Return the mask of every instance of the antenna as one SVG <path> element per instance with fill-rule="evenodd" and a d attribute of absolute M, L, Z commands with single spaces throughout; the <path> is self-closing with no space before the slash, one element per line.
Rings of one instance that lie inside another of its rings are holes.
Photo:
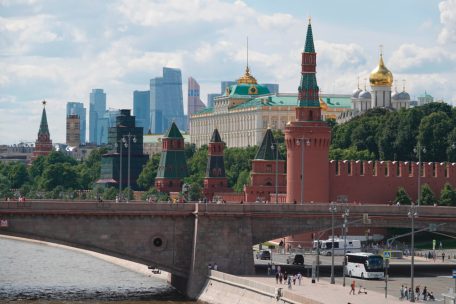
<path fill-rule="evenodd" d="M 405 86 L 406 80 L 404 79 L 402 79 L 403 85 L 403 90 L 405 93 Z"/>
<path fill-rule="evenodd" d="M 380 52 L 380 56 L 384 55 L 383 54 L 383 47 L 384 47 L 381 43 L 379 46 Z"/>
<path fill-rule="evenodd" d="M 248 35 L 246 38 L 247 50 L 246 48 L 247 56 L 247 70 L 248 68 L 248 52 L 249 54 L 248 49 Z"/>

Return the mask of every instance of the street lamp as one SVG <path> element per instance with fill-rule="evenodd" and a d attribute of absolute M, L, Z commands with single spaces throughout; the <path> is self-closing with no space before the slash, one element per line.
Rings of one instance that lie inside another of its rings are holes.
<path fill-rule="evenodd" d="M 118 141 L 120 142 L 116 142 L 115 145 L 115 146 L 120 148 L 120 156 L 119 161 L 120 165 L 119 176 L 119 201 L 121 201 L 122 193 L 122 153 L 123 155 L 122 151 L 123 141 L 121 140 Z"/>
<path fill-rule="evenodd" d="M 418 154 L 418 186 L 417 205 L 420 206 L 421 198 L 421 152 L 426 153 L 426 148 L 424 147 L 418 142 L 417 148 L 416 146 L 413 150 L 413 151 Z"/>
<path fill-rule="evenodd" d="M 411 219 L 411 270 L 411 287 L 412 293 L 411 302 L 415 302 L 414 278 L 414 257 L 415 253 L 414 246 L 414 234 L 415 230 L 414 223 L 414 219 L 419 216 L 418 215 L 417 209 L 417 205 L 416 205 L 412 203 L 408 212 L 408 215 Z"/>
<path fill-rule="evenodd" d="M 331 202 L 330 205 L 329 210 L 331 213 L 331 225 L 332 237 L 331 256 L 331 279 L 330 283 L 333 284 L 335 284 L 334 272 L 334 215 L 337 210 L 336 204 L 333 202 Z"/>
<path fill-rule="evenodd" d="M 345 288 L 346 284 L 346 266 L 347 262 L 346 251 L 347 246 L 346 245 L 347 227 L 348 218 L 349 214 L 349 209 L 347 208 L 346 207 L 342 215 L 342 216 L 344 220 L 343 224 L 344 242 L 344 250 L 343 257 L 344 255 L 343 266 L 343 285 Z"/>
<path fill-rule="evenodd" d="M 276 162 L 275 167 L 275 203 L 278 204 L 278 154 L 279 150 L 278 145 L 277 143 L 272 143 L 271 148 L 274 152 L 274 150 L 276 151 L 275 160 Z"/>
<path fill-rule="evenodd" d="M 137 143 L 135 142 L 137 141 L 135 135 L 128 133 L 127 135 L 123 135 L 122 140 L 122 141 L 127 149 L 128 149 L 128 191 L 130 191 L 130 169 L 131 151 L 131 141 L 133 137 L 133 143 Z M 129 192 L 126 199 L 127 204 L 129 200 Z M 128 140 L 128 144 L 127 142 Z"/>
<path fill-rule="evenodd" d="M 299 146 L 301 146 L 301 178 L 300 176 L 301 182 L 301 188 L 300 203 L 303 204 L 304 200 L 304 147 L 305 145 L 310 146 L 310 139 L 304 138 L 300 138 L 296 140 L 296 144 Z"/>

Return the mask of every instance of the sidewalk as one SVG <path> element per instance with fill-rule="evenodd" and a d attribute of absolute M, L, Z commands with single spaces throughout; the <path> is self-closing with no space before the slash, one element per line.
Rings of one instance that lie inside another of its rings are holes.
<path fill-rule="evenodd" d="M 243 277 L 255 281 L 260 282 L 276 288 L 280 287 L 286 290 L 308 298 L 322 303 L 335 304 L 366 304 L 403 303 L 398 298 L 390 296 L 385 300 L 384 294 L 368 290 L 367 289 L 367 294 L 358 294 L 359 284 L 363 285 L 363 280 L 359 280 L 355 279 L 356 285 L 356 295 L 349 295 L 351 280 L 347 280 L 348 284 L 344 287 L 336 284 L 330 284 L 322 280 L 314 284 L 311 283 L 311 279 L 304 277 L 301 286 L 297 285 L 292 285 L 291 291 L 286 284 L 276 284 L 275 277 L 266 277 L 250 276 L 248 277 Z M 295 284 L 299 284 L 297 280 Z"/>

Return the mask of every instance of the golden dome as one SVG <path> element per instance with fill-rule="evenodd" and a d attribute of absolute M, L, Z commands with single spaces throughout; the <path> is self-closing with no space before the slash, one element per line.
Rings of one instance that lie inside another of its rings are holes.
<path fill-rule="evenodd" d="M 380 60 L 378 65 L 371 73 L 369 79 L 371 86 L 390 86 L 391 88 L 393 81 L 393 77 L 392 73 L 388 70 L 384 64 L 382 54 L 380 54 Z"/>
<path fill-rule="evenodd" d="M 257 84 L 257 80 L 251 75 L 249 71 L 249 67 L 247 65 L 245 72 L 245 74 L 238 79 L 237 82 L 239 84 Z"/>

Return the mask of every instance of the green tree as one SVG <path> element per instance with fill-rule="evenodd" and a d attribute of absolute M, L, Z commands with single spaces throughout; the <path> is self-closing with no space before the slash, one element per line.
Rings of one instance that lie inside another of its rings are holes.
<path fill-rule="evenodd" d="M 424 184 L 421 188 L 421 205 L 432 205 L 437 202 L 436 201 L 435 196 L 432 190 L 428 184 Z"/>
<path fill-rule="evenodd" d="M 258 147 L 254 146 L 253 147 L 239 148 L 229 148 L 225 149 L 225 169 L 228 180 L 228 186 L 233 187 L 237 183 L 239 176 L 242 171 L 251 171 L 251 160 L 254 159 Z"/>
<path fill-rule="evenodd" d="M 24 183 L 26 183 L 29 179 L 28 173 L 25 164 L 18 162 L 13 162 L 7 166 L 7 172 L 8 170 L 7 176 L 10 182 L 11 186 L 11 187 L 16 189 L 21 187 Z"/>
<path fill-rule="evenodd" d="M 396 202 L 398 202 L 403 205 L 410 205 L 411 203 L 411 198 L 403 187 L 399 187 L 396 194 L 395 201 Z"/>
<path fill-rule="evenodd" d="M 5 175 L 0 174 L 0 196 L 1 198 L 5 198 L 12 197 L 13 195 L 13 193 L 11 191 L 11 186 L 10 182 L 7 177 L 3 176 Z"/>
<path fill-rule="evenodd" d="M 57 163 L 46 166 L 41 177 L 40 183 L 40 187 L 46 191 L 50 191 L 59 186 L 66 188 L 79 188 L 78 181 L 78 175 L 75 167 L 67 163 Z"/>
<path fill-rule="evenodd" d="M 190 184 L 190 187 L 188 195 L 190 201 L 197 201 L 203 198 L 203 195 L 202 188 L 199 183 L 194 183 Z"/>
<path fill-rule="evenodd" d="M 448 134 L 452 131 L 453 128 L 451 120 L 448 115 L 443 112 L 436 112 L 430 114 L 422 119 L 420 124 L 419 131 L 418 139 L 421 144 L 427 149 L 426 153 L 422 155 L 422 160 L 442 161 L 446 161 L 447 149 L 448 145 L 447 138 Z"/>
<path fill-rule="evenodd" d="M 446 183 L 442 189 L 441 191 L 439 203 L 440 205 L 449 206 L 456 206 L 456 192 L 452 185 L 448 183 Z"/>
<path fill-rule="evenodd" d="M 160 160 L 160 154 L 153 154 L 149 159 L 148 161 L 141 172 L 137 180 L 138 185 L 142 188 L 144 189 L 148 189 L 154 186 L 156 176 Z"/>
<path fill-rule="evenodd" d="M 106 187 L 103 192 L 102 196 L 103 200 L 115 200 L 115 199 L 118 194 L 118 189 L 117 189 L 113 187 Z"/>
<path fill-rule="evenodd" d="M 237 180 L 233 188 L 234 191 L 239 193 L 242 192 L 243 192 L 244 186 L 244 185 L 248 185 L 250 180 L 250 171 L 248 170 L 243 170 L 238 176 Z"/>

